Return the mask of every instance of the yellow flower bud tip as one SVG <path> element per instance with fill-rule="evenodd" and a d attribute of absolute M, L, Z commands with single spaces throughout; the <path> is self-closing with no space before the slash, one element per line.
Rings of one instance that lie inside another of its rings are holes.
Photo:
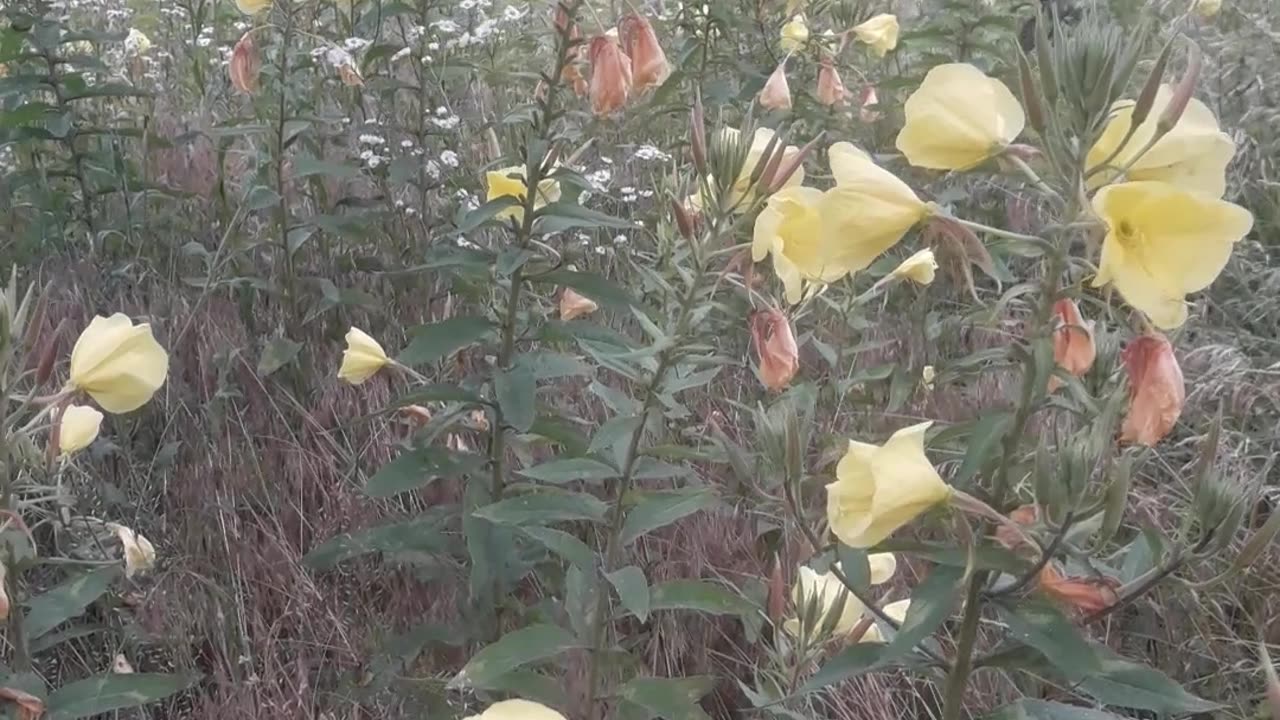
<path fill-rule="evenodd" d="M 566 720 L 562 714 L 542 704 L 522 699 L 512 699 L 493 704 L 482 713 L 464 718 L 464 720 Z"/>
<path fill-rule="evenodd" d="M 511 166 L 486 173 L 487 200 L 492 201 L 502 197 L 513 197 L 522 204 L 525 200 L 527 191 L 526 170 L 524 166 Z M 540 208 L 551 202 L 559 200 L 561 196 L 559 181 L 552 179 L 543 179 L 538 184 L 538 192 L 534 202 L 534 209 Z M 494 216 L 500 219 L 514 219 L 518 222 L 523 220 L 524 207 L 514 206 L 506 208 Z"/>
<path fill-rule="evenodd" d="M 849 451 L 837 466 L 837 481 L 827 485 L 828 501 L 828 521 L 833 532 L 844 544 L 857 548 L 872 547 L 925 511 L 950 499 L 951 491 L 924 454 L 924 435 L 932 423 L 926 422 L 896 431 L 883 446 L 851 441 Z"/>
<path fill-rule="evenodd" d="M 143 536 L 127 526 L 110 523 L 109 528 L 115 531 L 121 543 L 123 551 L 127 578 L 132 578 L 137 574 L 146 572 L 154 568 L 156 559 L 156 553 L 153 544 Z"/>
<path fill-rule="evenodd" d="M 339 378 L 353 385 L 359 385 L 367 380 L 391 362 L 380 344 L 360 329 L 352 327 L 345 336 L 347 345 L 338 374 Z"/>
<path fill-rule="evenodd" d="M 859 40 L 869 46 L 877 56 L 882 57 L 896 48 L 899 34 L 899 25 L 896 15 L 883 13 L 873 17 L 853 28 L 853 31 Z"/>
<path fill-rule="evenodd" d="M 1235 243 L 1248 234 L 1253 224 L 1253 215 L 1242 207 L 1201 193 L 1189 192 L 1166 182 L 1125 182 L 1105 187 L 1097 193 L 1092 202 L 1094 211 L 1107 226 L 1099 263 L 1099 271 L 1092 284 L 1099 287 L 1111 283 L 1130 305 L 1146 314 L 1157 328 L 1172 329 L 1182 325 L 1188 316 L 1185 295 L 1204 289 L 1213 282 L 1225 266 Z"/>
<path fill-rule="evenodd" d="M 916 253 L 904 261 L 892 271 L 891 276 L 900 279 L 908 279 L 920 285 L 929 285 L 935 279 L 937 264 L 933 251 L 927 248 Z"/>
<path fill-rule="evenodd" d="M 97 437 L 103 417 L 102 413 L 92 407 L 77 405 L 71 405 L 62 411 L 59 421 L 59 432 L 58 436 L 59 452 L 63 455 L 68 455 L 88 447 Z"/>
<path fill-rule="evenodd" d="M 115 414 L 129 412 L 146 403 L 165 382 L 168 368 L 168 355 L 155 339 L 148 323 L 134 325 L 127 315 L 117 313 L 109 317 L 96 316 L 77 340 L 71 354 L 69 388 L 87 392 L 105 411 Z"/>
<path fill-rule="evenodd" d="M 1025 126 L 1025 116 L 1022 108 L 1008 87 L 969 64 L 955 63 L 936 66 L 929 71 L 921 85 L 908 99 L 904 107 L 905 122 L 896 140 L 896 146 L 913 166 L 943 170 L 965 170 L 984 162 L 1015 140 Z"/>

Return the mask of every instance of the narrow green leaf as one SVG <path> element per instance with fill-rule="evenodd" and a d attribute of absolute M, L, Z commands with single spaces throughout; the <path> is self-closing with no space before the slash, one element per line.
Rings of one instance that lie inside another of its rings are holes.
<path fill-rule="evenodd" d="M 1094 709 L 1041 700 L 1027 698 L 1004 706 L 992 713 L 985 716 L 982 720 L 1122 720 L 1120 716 Z"/>
<path fill-rule="evenodd" d="M 409 551 L 440 552 L 449 546 L 449 541 L 443 530 L 444 518 L 438 513 L 402 522 L 393 523 L 335 536 L 312 550 L 303 559 L 304 564 L 318 570 L 327 570 L 346 560 L 375 552 L 387 554 Z"/>
<path fill-rule="evenodd" d="M 305 177 L 313 175 L 324 175 L 335 178 L 349 178 L 359 176 L 360 169 L 350 164 L 320 160 L 308 155 L 300 155 L 291 159 L 292 173 L 294 177 Z"/>
<path fill-rule="evenodd" d="M 264 349 L 257 365 L 257 374 L 266 377 L 293 361 L 297 356 L 303 345 L 286 337 L 276 337 L 269 342 Z"/>
<path fill-rule="evenodd" d="M 885 650 L 882 661 L 887 662 L 908 654 L 919 644 L 934 633 L 951 614 L 960 594 L 958 585 L 964 574 L 964 568 L 955 566 L 939 565 L 933 568 L 923 582 L 916 587 L 911 596 L 911 600 L 905 619 Z"/>
<path fill-rule="evenodd" d="M 69 683 L 50 694 L 46 707 L 48 720 L 70 720 L 92 716 L 155 702 L 186 689 L 200 679 L 199 674 L 111 673 Z"/>
<path fill-rule="evenodd" d="M 521 526 L 521 532 L 543 545 L 549 550 L 561 556 L 573 565 L 586 573 L 592 573 L 595 565 L 595 553 L 584 543 L 574 535 L 554 528 L 538 526 Z"/>
<path fill-rule="evenodd" d="M 1046 602 L 1032 600 L 1019 602 L 1015 607 L 998 606 L 1001 619 L 1006 623 L 1012 637 L 1038 650 L 1048 661 L 1071 681 L 1076 682 L 1101 670 L 1101 660 L 1093 645 L 1089 643 L 1071 621 L 1057 609 Z"/>
<path fill-rule="evenodd" d="M 700 488 L 689 490 L 645 493 L 631 510 L 627 513 L 621 534 L 622 543 L 628 544 L 647 533 L 667 525 L 689 515 L 713 506 L 717 501 L 716 495 L 708 489 Z"/>
<path fill-rule="evenodd" d="M 651 611 L 666 610 L 692 610 L 714 614 L 733 614 L 745 616 L 756 611 L 756 607 L 735 591 L 717 582 L 692 579 L 682 579 L 667 582 L 651 587 Z"/>
<path fill-rule="evenodd" d="M 548 624 L 536 624 L 509 633 L 477 652 L 449 684 L 454 687 L 466 687 L 485 688 L 502 676 L 527 664 L 552 657 L 577 646 L 572 634 L 560 627 Z"/>
<path fill-rule="evenodd" d="M 1192 695 L 1176 682 L 1156 669 L 1122 658 L 1104 647 L 1098 646 L 1097 653 L 1100 660 L 1101 669 L 1080 681 L 1078 688 L 1106 705 L 1149 711 L 1161 715 L 1183 715 L 1212 712 L 1224 706 Z M 1061 667 L 1052 657 L 1048 659 Z"/>
<path fill-rule="evenodd" d="M 62 623 L 78 616 L 92 603 L 105 593 L 113 581 L 123 575 L 123 567 L 119 565 L 109 565 L 74 577 L 39 595 L 30 598 L 24 604 L 29 608 L 24 620 L 24 629 L 28 638 L 37 638 Z"/>
<path fill-rule="evenodd" d="M 546 205 L 536 212 L 536 231 L 544 234 L 553 233 L 575 228 L 610 228 L 629 229 L 638 227 L 634 222 L 615 217 L 572 203 L 557 201 Z"/>
<path fill-rule="evenodd" d="M 486 202 L 474 209 L 467 212 L 456 223 L 454 234 L 462 235 L 494 220 L 498 214 L 507 209 L 516 207 L 519 203 L 518 199 L 513 196 L 503 196 Z"/>
<path fill-rule="evenodd" d="M 498 404 L 502 411 L 504 421 L 519 432 L 528 431 L 536 417 L 536 383 L 532 369 L 525 365 L 516 365 L 511 368 L 497 373 L 494 377 L 494 389 Z"/>
<path fill-rule="evenodd" d="M 398 361 L 406 365 L 417 366 L 436 362 L 467 346 L 479 341 L 491 333 L 492 325 L 484 317 L 462 316 L 426 325 L 419 326 L 410 331 L 411 339 L 408 346 L 399 354 Z"/>
<path fill-rule="evenodd" d="M 534 480 L 556 484 L 561 484 L 574 481 L 584 481 L 595 482 L 619 477 L 619 471 L 603 462 L 589 457 L 578 457 L 553 460 L 536 466 L 519 471 L 519 474 Z"/>
<path fill-rule="evenodd" d="M 633 565 L 605 574 L 607 578 L 617 591 L 621 604 L 641 622 L 646 622 L 650 611 L 651 601 L 650 589 L 646 577 L 641 569 Z"/>
<path fill-rule="evenodd" d="M 584 520 L 603 522 L 609 506 L 598 498 L 584 493 L 545 490 L 505 499 L 476 510 L 473 514 L 494 523 L 508 525 L 543 524 L 566 521 Z"/>
<path fill-rule="evenodd" d="M 475 472 L 485 464 L 486 458 L 480 455 L 456 452 L 437 447 L 422 447 L 403 454 L 380 469 L 367 483 L 364 491 L 372 497 L 386 497 L 420 487 L 437 478 L 452 478 Z"/>
<path fill-rule="evenodd" d="M 863 674 L 880 667 L 888 646 L 881 643 L 873 643 L 867 642 L 850 645 L 826 661 L 806 682 L 796 694 L 803 695 Z"/>
<path fill-rule="evenodd" d="M 953 481 L 956 486 L 966 486 L 985 464 L 992 453 L 999 445 L 1004 435 L 1012 424 L 1012 417 L 1008 412 L 986 414 L 974 423 L 972 430 L 965 441 L 966 453 Z"/>
<path fill-rule="evenodd" d="M 708 720 L 709 716 L 699 707 L 699 701 L 713 689 L 715 680 L 712 676 L 694 676 L 674 679 L 650 677 L 634 678 L 619 688 L 619 694 L 622 698 L 643 708 L 662 720 Z"/>

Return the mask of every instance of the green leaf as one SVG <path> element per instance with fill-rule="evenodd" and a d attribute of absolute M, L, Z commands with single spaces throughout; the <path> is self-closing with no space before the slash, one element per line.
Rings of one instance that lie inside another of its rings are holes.
<path fill-rule="evenodd" d="M 291 160 L 293 177 L 305 177 L 313 175 L 324 175 L 336 178 L 349 178 L 358 176 L 360 172 L 358 168 L 349 164 L 337 162 L 323 161 L 307 155 L 300 155 Z"/>
<path fill-rule="evenodd" d="M 638 567 L 631 565 L 606 574 L 606 577 L 616 590 L 622 605 L 626 609 L 642 622 L 646 621 L 650 612 L 651 598 L 649 585 L 643 571 Z"/>
<path fill-rule="evenodd" d="M 47 705 L 47 720 L 68 720 L 93 716 L 121 709 L 135 707 L 160 700 L 186 689 L 200 679 L 199 674 L 112 673 L 89 678 L 68 684 L 53 692 L 49 697 Z"/>
<path fill-rule="evenodd" d="M 967 564 L 968 550 L 950 545 L 902 539 L 898 540 L 891 539 L 883 542 L 876 546 L 875 551 L 883 552 L 906 553 L 919 556 L 939 564 L 963 567 Z M 977 569 L 994 570 L 1012 575 L 1019 575 L 1030 568 L 1029 563 L 1003 547 L 990 544 L 978 545 L 974 557 L 974 565 Z"/>
<path fill-rule="evenodd" d="M 456 223 L 454 234 L 462 235 L 494 220 L 497 215 L 504 210 L 518 206 L 520 202 L 515 196 L 503 196 L 486 202 L 462 216 Z"/>
<path fill-rule="evenodd" d="M 493 643 L 480 650 L 449 683 L 452 687 L 469 687 L 484 688 L 507 673 L 530 663 L 552 657 L 577 646 L 572 634 L 560 627 L 548 624 L 536 624 L 508 633 Z"/>
<path fill-rule="evenodd" d="M 449 541 L 443 531 L 443 518 L 436 516 L 425 516 L 402 522 L 393 523 L 336 536 L 310 551 L 303 559 L 304 564 L 318 570 L 327 570 L 346 560 L 375 552 L 387 554 L 409 551 L 439 552 L 448 547 Z"/>
<path fill-rule="evenodd" d="M 1012 637 L 1036 649 L 1069 680 L 1076 682 L 1101 670 L 1101 661 L 1093 645 L 1089 643 L 1071 621 L 1057 609 L 1046 602 L 1033 600 L 1020 602 L 1014 607 L 998 606 L 1001 619 L 1006 623 Z"/>
<path fill-rule="evenodd" d="M 554 528 L 538 526 L 525 526 L 520 528 L 521 532 L 543 545 L 549 550 L 561 556 L 585 573 L 592 573 L 595 565 L 595 553 L 584 543 L 574 535 Z"/>
<path fill-rule="evenodd" d="M 699 701 L 713 689 L 716 680 L 710 676 L 695 676 L 674 679 L 650 677 L 634 678 L 619 688 L 618 693 L 622 698 L 643 708 L 656 717 L 665 720 L 707 720 L 709 716 L 699 706 Z"/>
<path fill-rule="evenodd" d="M 756 607 L 736 592 L 719 583 L 693 579 L 683 579 L 670 581 L 654 586 L 651 590 L 651 611 L 664 610 L 692 610 L 714 614 L 734 614 L 744 616 L 756 612 Z"/>
<path fill-rule="evenodd" d="M 1120 716 L 1098 710 L 1048 701 L 1032 699 L 1023 699 L 1005 706 L 990 714 L 984 716 L 983 720 L 1121 720 Z"/>
<path fill-rule="evenodd" d="M 966 453 L 952 484 L 965 487 L 984 465 L 991 454 L 999 445 L 1001 440 L 1012 424 L 1012 417 L 1008 412 L 986 414 L 975 423 L 965 442 Z"/>
<path fill-rule="evenodd" d="M 498 524 L 511 525 L 537 524 L 542 525 L 556 522 L 582 520 L 604 522 L 609 505 L 595 497 L 584 493 L 555 491 L 549 489 L 502 500 L 474 511 L 474 515 Z"/>
<path fill-rule="evenodd" d="M 113 581 L 123 575 L 123 566 L 114 564 L 76 576 L 41 594 L 30 598 L 24 603 L 29 609 L 24 621 L 24 629 L 28 638 L 37 638 L 62 623 L 78 616 L 92 603 L 105 593 Z"/>
<path fill-rule="evenodd" d="M 589 457 L 578 457 L 553 460 L 536 466 L 519 471 L 519 474 L 534 480 L 557 484 L 561 484 L 574 481 L 587 481 L 594 482 L 619 477 L 619 471 L 603 462 Z"/>
<path fill-rule="evenodd" d="M 420 487 L 437 478 L 452 478 L 475 472 L 485 464 L 487 458 L 476 454 L 460 453 L 437 447 L 423 447 L 403 454 L 381 468 L 366 484 L 365 493 L 372 497 L 386 497 Z"/>
<path fill-rule="evenodd" d="M 266 377 L 293 361 L 297 356 L 303 345 L 286 337 L 275 337 L 267 344 L 262 353 L 257 368 L 257 372 L 261 377 Z"/>
<path fill-rule="evenodd" d="M 419 387 L 413 391 L 401 397 L 396 401 L 396 405 L 400 407 L 431 402 L 441 402 L 448 403 L 455 402 L 462 403 L 479 404 L 483 402 L 482 398 L 475 392 L 458 386 L 442 383 L 436 383 Z"/>
<path fill-rule="evenodd" d="M 958 585 L 964 574 L 964 569 L 956 566 L 939 565 L 934 567 L 924 581 L 916 587 L 911 596 L 911 600 L 905 619 L 885 650 L 882 661 L 887 662 L 908 654 L 919 644 L 934 633 L 951 614 L 957 602 L 960 593 Z"/>
<path fill-rule="evenodd" d="M 717 496 L 708 489 L 697 488 L 686 490 L 644 493 L 638 503 L 626 514 L 620 538 L 624 544 L 628 544 L 647 533 L 716 504 Z"/>
<path fill-rule="evenodd" d="M 265 186 L 255 186 L 249 193 L 246 200 L 247 209 L 251 211 L 264 209 L 277 206 L 280 201 L 280 196 L 273 190 Z"/>
<path fill-rule="evenodd" d="M 624 310 L 630 307 L 639 307 L 639 303 L 623 288 L 599 274 L 564 270 L 556 270 L 533 278 L 540 282 L 552 283 L 557 285 L 570 287 L 587 297 L 601 304 Z"/>
<path fill-rule="evenodd" d="M 532 426 L 536 416 L 536 382 L 531 368 L 525 365 L 516 365 L 508 369 L 497 373 L 494 377 L 494 391 L 505 422 L 519 432 L 525 432 Z"/>
<path fill-rule="evenodd" d="M 631 229 L 639 227 L 633 222 L 612 216 L 572 203 L 559 201 L 548 204 L 537 211 L 535 219 L 535 231 L 544 234 L 556 233 L 575 228 L 610 228 Z"/>
<path fill-rule="evenodd" d="M 1079 683 L 1078 688 L 1104 704 L 1152 712 L 1161 715 L 1180 715 L 1211 712 L 1224 706 L 1198 697 L 1186 691 L 1182 686 L 1156 669 L 1122 658 L 1104 647 L 1098 646 L 1097 651 L 1101 667 L 1100 671 L 1091 674 Z"/>
<path fill-rule="evenodd" d="M 426 325 L 419 326 L 410 331 L 411 339 L 408 346 L 401 352 L 397 360 L 403 364 L 414 366 L 434 363 L 447 357 L 458 350 L 481 340 L 491 333 L 492 325 L 484 317 L 462 316 Z"/>
<path fill-rule="evenodd" d="M 803 695 L 863 674 L 882 666 L 882 661 L 886 656 L 887 645 L 871 642 L 850 645 L 828 660 L 809 678 L 796 694 Z"/>

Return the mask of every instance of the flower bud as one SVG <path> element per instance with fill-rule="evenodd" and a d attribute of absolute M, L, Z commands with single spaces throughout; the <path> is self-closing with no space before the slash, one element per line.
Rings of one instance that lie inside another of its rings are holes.
<path fill-rule="evenodd" d="M 1187 67 L 1180 81 L 1174 88 L 1169 102 L 1162 113 L 1157 122 L 1157 135 L 1161 136 L 1173 129 L 1181 118 L 1194 94 L 1195 88 L 1199 78 L 1202 62 L 1202 56 L 1198 45 L 1192 44 L 1187 59 Z"/>
<path fill-rule="evenodd" d="M 347 345 L 338 374 L 339 378 L 353 385 L 359 385 L 367 380 L 391 362 L 381 345 L 370 336 L 358 328 L 351 327 L 345 337 Z"/>
<path fill-rule="evenodd" d="M 690 115 L 690 149 L 695 169 L 700 176 L 705 175 L 707 166 L 707 145 L 705 131 L 705 114 L 699 93 L 695 99 Z"/>
<path fill-rule="evenodd" d="M 780 560 L 775 557 L 768 585 L 767 610 L 770 620 L 776 625 L 782 622 L 786 612 L 787 602 L 787 589 L 785 579 Z"/>
<path fill-rule="evenodd" d="M 670 66 L 649 20 L 633 12 L 623 17 L 619 24 L 619 29 L 623 50 L 631 58 L 634 87 L 638 89 L 658 86 L 667 79 L 671 71 Z"/>
<path fill-rule="evenodd" d="M 1101 611 L 1115 604 L 1119 600 L 1116 591 L 1120 583 L 1114 578 L 1105 576 L 1095 577 L 1067 577 L 1050 562 L 1044 566 L 1038 576 L 1040 589 L 1053 600 L 1060 603 L 1081 614 L 1089 614 Z"/>
<path fill-rule="evenodd" d="M 922 286 L 931 284 L 935 278 L 936 270 L 938 266 L 933 251 L 927 248 L 916 253 L 904 261 L 891 272 L 891 277 L 898 279 L 908 279 Z"/>
<path fill-rule="evenodd" d="M 62 410 L 58 418 L 58 452 L 62 455 L 70 455 L 89 446 L 97 438 L 104 415 L 93 407 L 72 405 Z"/>
<path fill-rule="evenodd" d="M 816 99 L 825 106 L 832 106 L 841 105 L 845 103 L 849 94 L 830 57 L 823 59 L 818 71 Z"/>
<path fill-rule="evenodd" d="M 860 93 L 859 104 L 859 118 L 865 123 L 870 123 L 880 119 L 882 115 L 880 112 L 874 109 L 878 104 L 878 98 L 875 86 L 868 84 L 863 87 Z"/>
<path fill-rule="evenodd" d="M 591 41 L 589 55 L 592 66 L 592 72 L 588 90 L 593 112 L 596 116 L 606 116 L 621 109 L 625 104 L 631 92 L 632 82 L 631 60 L 612 39 L 606 36 L 598 36 Z"/>
<path fill-rule="evenodd" d="M 7 620 L 9 616 L 10 608 L 10 602 L 7 590 L 7 566 L 4 562 L 0 562 L 0 621 Z"/>
<path fill-rule="evenodd" d="M 772 171 L 765 177 L 767 193 L 772 194 L 787 186 L 788 182 L 802 167 L 805 160 L 825 137 L 825 130 L 813 138 L 810 142 L 803 146 L 790 158 L 785 157 L 786 147 L 780 148 L 778 152 L 783 161 L 776 167 L 776 171 Z"/>
<path fill-rule="evenodd" d="M 696 223 L 692 215 L 679 200 L 672 199 L 672 210 L 678 230 L 683 238 L 687 240 L 691 240 L 695 237 L 696 231 Z"/>
<path fill-rule="evenodd" d="M 760 379 L 768 389 L 778 391 L 788 386 L 799 368 L 798 349 L 789 320 L 784 313 L 774 307 L 757 313 L 751 319 L 750 326 L 754 347 L 758 358 Z"/>
<path fill-rule="evenodd" d="M 759 101 L 762 106 L 769 109 L 790 109 L 792 105 L 791 95 L 785 71 L 786 60 L 784 59 L 770 76 L 759 94 Z"/>
<path fill-rule="evenodd" d="M 1184 379 L 1171 345 L 1164 335 L 1153 333 L 1134 339 L 1120 354 L 1129 378 L 1130 391 L 1129 407 L 1121 428 L 1121 442 L 1153 446 L 1170 432 L 1181 413 L 1185 400 Z"/>
<path fill-rule="evenodd" d="M 595 312 L 599 307 L 597 303 L 569 288 L 564 288 L 559 302 L 560 319 L 567 322 L 579 317 Z"/>
<path fill-rule="evenodd" d="M 577 39 L 580 35 L 579 29 L 570 16 L 567 6 L 562 2 L 557 2 L 555 6 L 553 17 L 553 24 L 558 33 L 566 35 L 571 39 Z"/>
<path fill-rule="evenodd" d="M 239 92 L 251 95 L 255 94 L 259 88 L 259 75 L 261 62 L 251 31 L 245 33 L 234 46 L 228 68 L 232 86 Z"/>
<path fill-rule="evenodd" d="M 1053 307 L 1053 313 L 1058 326 L 1053 332 L 1054 358 L 1056 365 L 1074 377 L 1081 377 L 1091 368 L 1097 355 L 1093 331 L 1094 322 L 1083 320 L 1076 302 L 1065 298 L 1057 301 Z M 1050 376 L 1048 383 L 1048 391 L 1053 393 L 1062 383 L 1058 377 Z"/>
<path fill-rule="evenodd" d="M 1172 40 L 1167 43 L 1158 57 L 1146 81 L 1136 100 L 1130 120 L 1130 127 L 1135 128 L 1141 125 L 1145 121 L 1153 106 L 1158 92 L 1162 84 L 1167 64 L 1173 48 Z"/>
<path fill-rule="evenodd" d="M 998 543 L 1010 550 L 1016 550 L 1025 544 L 1025 534 L 1017 532 L 1012 525 L 1001 524 L 996 528 L 995 537 Z M 1018 526 L 1028 527 L 1035 524 L 1039 518 L 1039 507 L 1033 504 L 1027 504 L 1019 507 L 1009 513 L 1008 518 Z"/>
<path fill-rule="evenodd" d="M 1037 133 L 1043 136 L 1046 126 L 1046 120 L 1039 93 L 1036 88 L 1029 60 L 1019 48 L 1018 57 L 1018 63 L 1020 87 L 1024 109 L 1025 109 L 1028 123 Z"/>

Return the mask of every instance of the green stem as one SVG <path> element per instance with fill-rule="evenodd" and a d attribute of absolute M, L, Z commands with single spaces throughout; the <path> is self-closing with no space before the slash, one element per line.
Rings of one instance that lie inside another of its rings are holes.
<path fill-rule="evenodd" d="M 942 720 L 958 720 L 961 716 L 965 691 L 972 668 L 973 658 L 972 650 L 975 644 L 981 616 L 981 590 L 983 583 L 983 573 L 974 573 L 969 581 L 966 592 L 964 613 L 957 641 L 957 652 L 953 668 L 947 675 L 943 696 Z"/>
<path fill-rule="evenodd" d="M 293 257 L 288 242 L 288 228 L 290 212 L 285 177 L 286 126 L 288 113 L 289 51 L 292 38 L 293 20 L 292 8 L 287 8 L 278 61 L 280 69 L 280 90 L 276 128 L 275 161 L 276 191 L 278 195 L 277 220 L 280 242 L 279 251 L 281 255 L 280 265 L 284 275 L 286 305 L 288 316 L 293 322 L 298 321 L 297 308 L 296 277 Z"/>

